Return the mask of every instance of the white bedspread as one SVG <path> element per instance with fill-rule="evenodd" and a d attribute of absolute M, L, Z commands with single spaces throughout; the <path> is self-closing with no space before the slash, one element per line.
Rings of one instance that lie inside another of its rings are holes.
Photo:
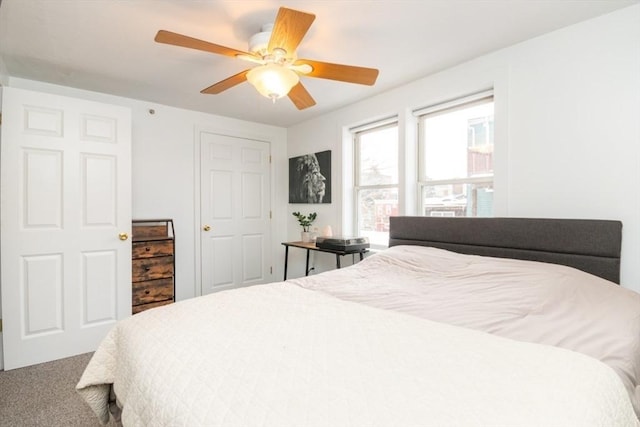
<path fill-rule="evenodd" d="M 107 418 L 108 384 L 112 383 L 120 405 L 124 427 L 144 426 L 361 427 L 388 426 L 408 427 L 451 426 L 637 426 L 637 420 L 620 378 L 605 364 L 586 356 L 558 348 L 515 341 L 467 329 L 344 301 L 283 282 L 212 294 L 144 312 L 117 324 L 95 354 L 76 388 L 105 423 Z"/>

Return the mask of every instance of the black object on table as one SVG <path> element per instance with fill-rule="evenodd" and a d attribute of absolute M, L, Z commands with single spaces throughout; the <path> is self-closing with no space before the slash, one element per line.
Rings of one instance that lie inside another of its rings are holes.
<path fill-rule="evenodd" d="M 309 242 L 296 241 L 292 242 L 284 242 L 281 244 L 285 246 L 284 280 L 287 280 L 288 256 L 289 247 L 295 247 L 307 250 L 306 257 L 305 276 L 308 276 L 309 270 L 309 259 L 310 251 L 315 251 L 336 254 L 336 267 L 341 269 L 340 260 L 341 256 L 354 254 L 358 254 L 361 262 L 363 259 L 364 253 L 368 253 L 369 249 L 345 250 L 337 250 L 320 248 L 316 246 L 314 242 Z"/>

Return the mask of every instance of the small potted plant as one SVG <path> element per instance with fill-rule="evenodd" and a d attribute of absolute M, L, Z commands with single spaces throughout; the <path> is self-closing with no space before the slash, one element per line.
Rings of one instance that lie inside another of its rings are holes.
<path fill-rule="evenodd" d="M 311 213 L 307 216 L 302 214 L 299 212 L 293 212 L 293 216 L 297 219 L 300 225 L 302 226 L 303 230 L 301 234 L 301 240 L 304 242 L 311 242 L 311 234 L 309 231 L 310 227 L 316 219 L 317 215 L 315 212 Z"/>

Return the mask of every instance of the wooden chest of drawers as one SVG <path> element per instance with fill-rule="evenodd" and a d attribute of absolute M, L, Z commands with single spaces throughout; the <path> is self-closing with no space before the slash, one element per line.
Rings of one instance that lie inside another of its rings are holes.
<path fill-rule="evenodd" d="M 161 219 L 159 220 L 133 220 L 132 257 L 132 310 L 134 314 L 150 308 L 172 303 L 175 299 L 175 280 L 174 276 L 175 262 L 175 239 L 172 219 Z"/>

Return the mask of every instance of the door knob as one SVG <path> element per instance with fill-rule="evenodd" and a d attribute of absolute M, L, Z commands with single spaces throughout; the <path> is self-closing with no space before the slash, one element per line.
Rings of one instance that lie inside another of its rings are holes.
<path fill-rule="evenodd" d="M 129 236 L 128 235 L 127 233 L 119 233 L 119 239 L 123 241 L 127 240 Z"/>
<path fill-rule="evenodd" d="M 210 232 L 211 228 L 209 225 L 205 224 L 203 227 L 203 230 L 208 232 L 209 230 Z"/>

